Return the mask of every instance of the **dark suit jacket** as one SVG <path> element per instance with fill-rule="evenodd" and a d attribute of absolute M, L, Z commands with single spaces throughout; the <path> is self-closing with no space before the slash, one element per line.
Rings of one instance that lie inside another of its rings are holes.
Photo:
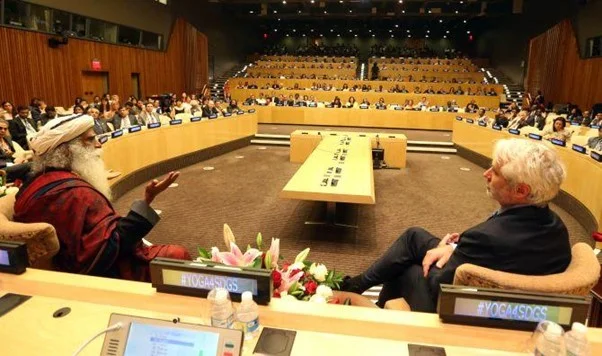
<path fill-rule="evenodd" d="M 11 164 L 14 160 L 13 156 L 6 153 L 4 150 L 0 149 L 0 161 L 3 162 L 11 162 Z M 3 139 L 8 145 L 11 152 L 14 153 L 15 151 L 12 141 L 10 137 L 4 137 Z"/>
<path fill-rule="evenodd" d="M 106 133 L 111 132 L 111 130 L 105 121 L 100 119 L 95 119 L 94 122 L 94 126 L 93 128 L 95 133 L 98 135 Z"/>
<path fill-rule="evenodd" d="M 116 130 L 121 129 L 121 123 L 122 119 L 118 114 L 113 117 L 112 122 L 115 129 Z M 130 125 L 133 126 L 139 125 L 139 123 L 137 119 L 134 115 L 128 115 L 128 117 L 130 121 Z"/>
<path fill-rule="evenodd" d="M 202 106 L 202 117 L 208 117 L 212 115 L 218 115 L 218 111 L 217 108 L 209 108 L 208 106 L 204 106 L 203 108 Z"/>
<path fill-rule="evenodd" d="M 567 228 L 557 214 L 552 211 L 548 207 L 524 206 L 505 211 L 465 231 L 461 234 L 459 242 L 452 256 L 442 269 L 432 267 L 428 276 L 428 280 L 432 295 L 436 298 L 441 283 L 452 284 L 456 268 L 465 263 L 469 263 L 496 270 L 505 272 L 529 275 L 544 275 L 564 272 L 571 260 L 571 248 Z"/>
<path fill-rule="evenodd" d="M 25 125 L 17 115 L 13 119 L 9 121 L 9 131 L 13 140 L 19 144 L 24 150 L 29 150 L 27 139 L 26 140 L 27 133 Z M 31 124 L 34 129 L 37 128 L 35 122 L 31 119 L 27 118 L 27 121 Z"/>

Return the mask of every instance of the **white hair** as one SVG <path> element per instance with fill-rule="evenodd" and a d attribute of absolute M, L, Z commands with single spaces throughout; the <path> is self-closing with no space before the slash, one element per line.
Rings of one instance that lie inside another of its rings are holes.
<path fill-rule="evenodd" d="M 68 142 L 61 144 L 57 148 L 39 156 L 34 156 L 32 172 L 36 174 L 44 173 L 48 168 L 61 169 L 71 171 L 75 173 L 101 193 L 110 201 L 112 197 L 111 191 L 102 157 L 102 149 L 91 147 L 87 147 L 77 138 Z"/>
<path fill-rule="evenodd" d="M 506 179 L 510 186 L 515 186 L 522 183 L 530 186 L 530 193 L 527 198 L 530 203 L 539 206 L 543 206 L 553 199 L 557 194 L 563 181 L 566 177 L 566 171 L 564 166 L 556 154 L 555 150 L 543 144 L 524 139 L 504 139 L 496 142 L 493 153 L 493 165 L 500 167 L 500 173 Z"/>

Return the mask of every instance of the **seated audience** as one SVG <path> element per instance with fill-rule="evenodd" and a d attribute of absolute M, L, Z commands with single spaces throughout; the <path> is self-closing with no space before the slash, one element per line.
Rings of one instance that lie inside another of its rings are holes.
<path fill-rule="evenodd" d="M 111 129 L 106 122 L 106 120 L 101 116 L 100 111 L 96 108 L 90 108 L 88 111 L 88 115 L 89 115 L 93 118 L 94 122 L 93 131 L 98 135 L 111 132 Z"/>
<path fill-rule="evenodd" d="M 337 108 L 341 108 L 342 106 L 341 99 L 337 96 L 336 96 L 331 104 L 332 107 Z"/>
<path fill-rule="evenodd" d="M 46 106 L 45 111 L 45 112 L 40 115 L 40 125 L 43 126 L 50 120 L 51 120 L 57 117 L 57 113 L 55 107 L 53 106 Z"/>
<path fill-rule="evenodd" d="M 153 104 L 150 102 L 146 104 L 144 111 L 143 111 L 139 114 L 139 118 L 146 124 L 156 123 L 160 123 L 160 118 L 159 114 L 155 111 Z"/>
<path fill-rule="evenodd" d="M 12 182 L 18 179 L 25 181 L 31 168 L 30 163 L 27 163 L 24 157 L 14 158 L 15 150 L 12 140 L 8 134 L 9 123 L 4 119 L 0 117 L 0 168 L 6 172 L 8 181 Z"/>
<path fill-rule="evenodd" d="M 566 129 L 566 120 L 562 117 L 558 117 L 554 119 L 552 128 L 544 131 L 542 135 L 544 139 L 550 140 L 553 138 L 558 139 L 564 141 L 568 141 L 572 135 L 572 131 Z"/>
<path fill-rule="evenodd" d="M 17 112 L 11 102 L 7 101 L 3 101 L 1 107 L 4 111 L 2 115 L 0 115 L 0 118 L 3 118 L 8 121 L 12 120 L 16 115 L 17 117 Z"/>
<path fill-rule="evenodd" d="M 590 123 L 589 126 L 602 126 L 602 112 L 598 112 L 595 117 Z"/>
<path fill-rule="evenodd" d="M 384 98 L 381 97 L 377 103 L 375 104 L 375 108 L 378 109 L 386 109 L 387 106 L 386 106 Z"/>
<path fill-rule="evenodd" d="M 537 128 L 539 129 L 537 130 L 543 130 L 545 126 L 546 121 L 545 118 L 542 113 L 541 109 L 537 108 L 533 109 L 528 117 L 527 122 L 528 126 L 533 126 Z"/>
<path fill-rule="evenodd" d="M 486 114 L 486 110 L 484 108 L 480 108 L 479 110 L 478 108 L 478 117 L 477 122 L 479 122 L 483 123 L 487 125 L 489 124 L 489 119 Z"/>
<path fill-rule="evenodd" d="M 186 108 L 183 106 L 183 102 L 181 99 L 177 99 L 176 101 L 176 105 L 173 107 L 172 107 L 170 115 L 172 119 L 178 114 L 184 113 L 186 112 Z"/>
<path fill-rule="evenodd" d="M 133 115 L 129 114 L 129 110 L 125 106 L 121 106 L 117 112 L 112 119 L 112 123 L 115 130 L 126 129 L 132 126 L 140 125 L 137 118 Z"/>
<path fill-rule="evenodd" d="M 79 104 L 75 104 L 73 108 L 73 114 L 83 114 L 84 112 L 84 108 Z"/>
<path fill-rule="evenodd" d="M 34 178 L 26 183 L 17 194 L 14 217 L 15 221 L 24 223 L 45 222 L 51 224 L 56 230 L 60 245 L 60 250 L 53 260 L 57 269 L 61 271 L 99 276 L 150 281 L 149 262 L 156 257 L 190 259 L 190 255 L 182 246 L 160 245 L 146 246 L 141 240 L 160 219 L 150 205 L 155 198 L 177 179 L 179 172 L 172 172 L 163 181 L 153 180 L 145 189 L 144 200 L 135 201 L 127 216 L 122 217 L 117 214 L 110 203 L 111 194 L 101 156 L 101 147 L 93 130 L 94 123 L 92 117 L 84 115 L 76 118 L 72 116 L 57 119 L 44 126 L 32 141 L 32 148 L 36 152 L 32 171 Z"/>
<path fill-rule="evenodd" d="M 206 117 L 217 116 L 220 114 L 219 110 L 217 109 L 214 101 L 212 100 L 208 100 L 206 105 L 202 107 L 202 117 Z"/>
<path fill-rule="evenodd" d="M 509 124 L 509 120 L 507 116 L 504 113 L 502 109 L 499 109 L 495 116 L 493 125 L 502 127 L 507 128 Z"/>
<path fill-rule="evenodd" d="M 29 117 L 29 111 L 28 107 L 24 106 L 19 106 L 17 109 L 17 115 L 13 119 L 9 121 L 9 130 L 13 141 L 18 143 L 24 150 L 29 150 L 28 137 L 35 135 L 37 131 L 36 128 L 36 123 Z"/>
<path fill-rule="evenodd" d="M 241 110 L 238 105 L 236 100 L 235 99 L 231 99 L 226 109 L 227 112 L 230 113 L 235 113 Z"/>
<path fill-rule="evenodd" d="M 589 138 L 587 143 L 588 147 L 594 150 L 598 151 L 602 151 L 602 125 L 598 130 L 598 136 Z"/>
<path fill-rule="evenodd" d="M 350 96 L 346 104 L 345 105 L 346 108 L 358 108 L 359 106 L 355 98 L 356 97 Z"/>
<path fill-rule="evenodd" d="M 528 275 L 546 275 L 564 272 L 571 260 L 571 249 L 567 229 L 560 217 L 550 209 L 548 203 L 556 196 L 566 175 L 564 167 L 554 149 L 530 140 L 518 139 L 499 140 L 494 147 L 492 166 L 483 175 L 486 180 L 488 195 L 500 204 L 500 208 L 485 221 L 461 233 L 450 233 L 441 239 L 420 228 L 411 228 L 405 231 L 382 256 L 360 275 L 343 281 L 342 290 L 361 293 L 373 286 L 384 284 L 376 305 L 383 307 L 387 300 L 403 297 L 414 311 L 435 312 L 440 283 L 452 284 L 456 268 L 463 264 L 469 263 L 499 271 Z"/>

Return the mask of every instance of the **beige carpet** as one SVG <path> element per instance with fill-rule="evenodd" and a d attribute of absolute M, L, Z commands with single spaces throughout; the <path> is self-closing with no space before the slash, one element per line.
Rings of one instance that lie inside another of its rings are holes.
<path fill-rule="evenodd" d="M 450 232 L 459 232 L 484 220 L 497 208 L 495 203 L 486 196 L 482 168 L 452 154 L 446 161 L 438 154 L 408 153 L 408 168 L 401 170 L 384 170 L 374 171 L 377 205 L 358 207 L 359 228 L 336 230 L 307 227 L 303 223 L 319 203 L 279 199 L 278 194 L 300 165 L 288 163 L 289 147 L 270 147 L 260 151 L 257 146 L 249 146 L 184 169 L 178 187 L 169 189 L 155 200 L 153 207 L 162 211 L 162 220 L 146 238 L 154 243 L 168 243 L 183 244 L 195 255 L 198 246 L 209 248 L 216 245 L 223 250 L 222 227 L 225 222 L 230 225 L 241 247 L 254 242 L 257 233 L 261 231 L 266 242 L 272 237 L 281 238 L 281 255 L 290 260 L 305 247 L 311 247 L 310 260 L 323 262 L 330 268 L 334 268 L 347 274 L 356 274 L 368 266 L 408 227 L 421 226 L 440 236 Z M 554 207 L 568 226 L 572 242 L 585 241 L 593 245 L 593 241 L 575 219 L 558 207 Z M 143 196 L 143 186 L 139 186 L 126 194 L 116 202 L 116 207 L 122 214 L 127 212 L 130 202 Z M 206 166 L 215 166 L 213 171 L 202 170 Z M 463 166 L 471 171 L 462 171 Z"/>

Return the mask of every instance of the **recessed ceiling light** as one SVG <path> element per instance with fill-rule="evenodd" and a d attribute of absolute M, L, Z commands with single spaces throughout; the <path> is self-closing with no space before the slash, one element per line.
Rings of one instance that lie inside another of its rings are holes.
<path fill-rule="evenodd" d="M 327 14 L 327 11 L 325 9 L 324 14 Z"/>
<path fill-rule="evenodd" d="M 298 14 L 301 14 L 302 11 L 300 10 L 298 10 Z"/>
<path fill-rule="evenodd" d="M 283 0 L 282 3 L 282 4 L 286 5 L 287 1 L 286 3 L 286 0 Z"/>
<path fill-rule="evenodd" d="M 371 29 L 367 32 L 371 33 L 373 31 Z"/>
<path fill-rule="evenodd" d="M 467 22 L 467 20 L 465 20 L 462 22 L 466 24 Z"/>
<path fill-rule="evenodd" d="M 311 28 L 310 32 L 314 32 L 313 28 L 312 30 Z"/>
<path fill-rule="evenodd" d="M 433 12 L 430 10 L 427 12 L 430 14 Z"/>
<path fill-rule="evenodd" d="M 357 33 L 356 35 L 355 33 L 355 37 L 358 37 Z"/>
<path fill-rule="evenodd" d="M 399 3 L 402 4 L 403 2 L 403 0 L 399 0 Z"/>
<path fill-rule="evenodd" d="M 339 3 L 343 3 L 343 0 L 339 0 Z"/>
<path fill-rule="evenodd" d="M 251 10 L 250 9 L 249 13 L 252 14 L 255 12 Z"/>
<path fill-rule="evenodd" d="M 286 37 L 289 37 L 289 34 L 286 34 Z"/>
<path fill-rule="evenodd" d="M 281 21 L 281 18 L 278 18 L 278 21 Z"/>
<path fill-rule="evenodd" d="M 296 29 L 291 30 L 294 32 L 296 32 Z"/>
<path fill-rule="evenodd" d="M 330 32 L 334 32 L 333 28 L 332 30 L 331 28 Z"/>
<path fill-rule="evenodd" d="M 446 33 L 449 34 L 449 30 L 447 30 Z"/>
<path fill-rule="evenodd" d="M 402 13 L 405 14 L 405 10 L 402 10 Z"/>
<path fill-rule="evenodd" d="M 467 31 L 467 34 L 470 34 L 471 32 L 472 31 Z"/>
<path fill-rule="evenodd" d="M 409 38 L 411 38 L 411 35 L 406 36 Z"/>
<path fill-rule="evenodd" d="M 314 4 L 316 2 L 313 0 L 311 0 L 311 3 Z"/>
<path fill-rule="evenodd" d="M 340 34 L 337 34 L 337 37 L 340 37 Z"/>
<path fill-rule="evenodd" d="M 389 30 L 390 34 L 392 31 L 393 30 Z"/>
<path fill-rule="evenodd" d="M 394 35 L 391 35 L 391 38 L 394 38 Z"/>
<path fill-rule="evenodd" d="M 439 23 L 442 23 L 444 21 L 441 19 L 440 18 Z"/>
<path fill-rule="evenodd" d="M 274 29 L 274 32 L 277 32 L 277 29 Z"/>
<path fill-rule="evenodd" d="M 349 13 L 352 13 L 352 10 L 349 10 Z"/>
<path fill-rule="evenodd" d="M 445 35 L 442 37 L 445 39 L 448 37 Z"/>
<path fill-rule="evenodd" d="M 410 30 L 408 28 L 407 33 L 410 33 Z"/>
<path fill-rule="evenodd" d="M 400 26 L 397 24 L 394 26 L 397 28 Z"/>
<path fill-rule="evenodd" d="M 427 38 L 429 38 L 429 35 L 424 36 Z"/>
<path fill-rule="evenodd" d="M 277 12 L 277 10 L 274 10 L 273 13 L 276 14 Z"/>
<path fill-rule="evenodd" d="M 455 12 L 455 14 L 458 14 L 459 13 L 457 9 Z"/>
<path fill-rule="evenodd" d="M 374 33 L 372 36 L 373 37 L 375 37 Z"/>
<path fill-rule="evenodd" d="M 349 32 L 352 33 L 354 31 L 350 29 Z"/>
<path fill-rule="evenodd" d="M 303 33 L 302 37 L 306 37 L 305 33 L 304 35 Z"/>
<path fill-rule="evenodd" d="M 425 31 L 428 33 L 430 33 L 430 30 Z"/>

